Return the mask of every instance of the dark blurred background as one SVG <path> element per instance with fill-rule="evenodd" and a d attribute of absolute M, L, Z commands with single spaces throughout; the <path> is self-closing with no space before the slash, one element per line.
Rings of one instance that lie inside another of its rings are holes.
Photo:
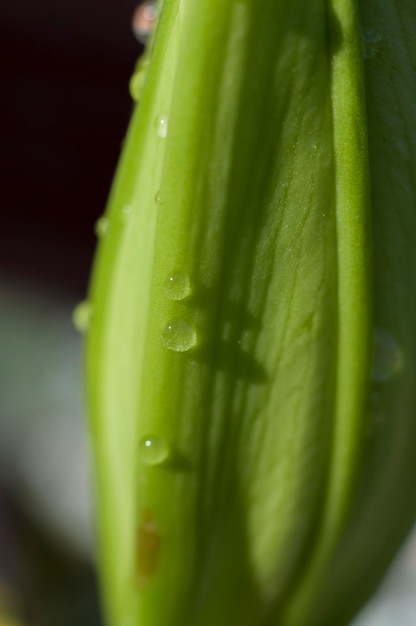
<path fill-rule="evenodd" d="M 102 213 L 132 107 L 127 84 L 142 48 L 132 34 L 131 20 L 138 3 L 133 0 L 16 0 L 0 2 L 1 111 L 0 156 L 2 235 L 0 253 L 0 626 L 19 624 L 35 626 L 94 626 L 101 623 L 95 580 L 86 437 L 83 422 L 80 366 L 81 342 L 71 324 L 71 313 L 76 303 L 84 298 L 95 244 L 94 223 Z"/>
<path fill-rule="evenodd" d="M 2 125 L 0 159 L 2 205 L 7 234 L 0 249 L 2 269 L 16 275 L 57 283 L 61 287 L 84 293 L 94 244 L 93 223 L 103 209 L 132 104 L 128 93 L 128 81 L 141 48 L 133 36 L 131 26 L 132 14 L 137 3 L 132 0 L 38 0 L 18 0 L 0 3 L 0 34 L 2 79 L 1 120 Z"/>

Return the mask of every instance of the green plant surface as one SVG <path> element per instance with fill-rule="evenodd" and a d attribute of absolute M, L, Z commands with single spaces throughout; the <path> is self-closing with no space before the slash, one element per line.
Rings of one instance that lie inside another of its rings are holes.
<path fill-rule="evenodd" d="M 136 104 L 105 214 L 96 227 L 100 238 L 91 284 L 86 343 L 87 390 L 93 444 L 102 586 L 109 626 L 341 626 L 348 623 L 375 588 L 415 518 L 416 500 L 411 486 L 415 475 L 416 263 L 416 190 L 413 177 L 416 142 L 415 53 L 416 6 L 411 1 L 295 0 L 163 0 L 157 30 L 131 83 Z"/>

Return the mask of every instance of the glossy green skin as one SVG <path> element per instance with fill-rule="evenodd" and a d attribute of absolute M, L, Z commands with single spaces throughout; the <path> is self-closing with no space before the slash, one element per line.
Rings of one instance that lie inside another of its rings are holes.
<path fill-rule="evenodd" d="M 96 476 L 102 585 L 109 626 L 327 626 L 347 624 L 376 586 L 415 518 L 416 501 L 412 490 L 416 460 L 415 380 L 416 362 L 416 191 L 412 167 L 416 160 L 416 99 L 414 94 L 416 5 L 412 1 L 340 0 L 165 0 L 138 105 L 133 115 L 107 209 L 108 228 L 99 245 L 91 285 L 92 323 L 86 341 L 87 380 Z M 378 385 L 371 381 L 373 326 L 381 327 L 401 355 L 402 367 L 393 367 Z M 185 297 L 172 297 L 168 280 L 176 275 L 190 281 Z M 367 60 L 363 59 L 362 31 L 367 39 Z"/>

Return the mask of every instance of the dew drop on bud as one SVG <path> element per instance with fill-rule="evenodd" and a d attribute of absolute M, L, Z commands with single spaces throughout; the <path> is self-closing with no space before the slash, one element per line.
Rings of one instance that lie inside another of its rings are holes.
<path fill-rule="evenodd" d="M 369 43 L 377 43 L 381 41 L 382 37 L 381 33 L 377 30 L 373 28 L 372 28 L 365 30 L 362 34 L 362 38 L 364 42 Z"/>
<path fill-rule="evenodd" d="M 101 216 L 96 222 L 94 227 L 94 231 L 97 237 L 100 238 L 102 237 L 107 233 L 109 224 L 108 218 L 104 216 Z"/>
<path fill-rule="evenodd" d="M 144 72 L 135 72 L 132 76 L 129 82 L 129 90 L 131 97 L 134 102 L 138 102 L 139 101 L 144 82 L 145 78 Z"/>
<path fill-rule="evenodd" d="M 123 216 L 129 216 L 132 212 L 132 206 L 129 204 L 124 204 L 122 208 L 122 212 Z"/>
<path fill-rule="evenodd" d="M 410 156 L 410 150 L 408 141 L 404 140 L 398 140 L 394 143 L 396 143 L 397 150 L 399 154 L 399 158 L 401 158 L 406 161 L 409 160 Z"/>
<path fill-rule="evenodd" d="M 156 118 L 155 123 L 156 128 L 158 136 L 163 139 L 166 138 L 168 130 L 168 119 L 166 115 L 161 115 Z"/>
<path fill-rule="evenodd" d="M 156 466 L 161 464 L 169 458 L 170 454 L 170 448 L 166 440 L 166 439 L 150 435 L 143 438 L 140 445 L 142 462 L 146 465 L 151 466 Z"/>
<path fill-rule="evenodd" d="M 372 379 L 374 383 L 382 383 L 388 381 L 401 371 L 403 364 L 403 355 L 394 338 L 386 331 L 380 328 L 374 328 L 374 349 L 373 356 Z"/>
<path fill-rule="evenodd" d="M 163 345 L 168 349 L 177 352 L 186 352 L 195 346 L 197 342 L 197 334 L 194 328 L 184 320 L 173 320 L 167 324 L 162 333 L 161 337 Z"/>
<path fill-rule="evenodd" d="M 92 308 L 91 304 L 87 301 L 83 301 L 76 306 L 73 312 L 72 319 L 74 327 L 82 334 L 86 332 L 89 328 L 91 323 L 92 315 Z"/>
<path fill-rule="evenodd" d="M 170 274 L 165 282 L 165 291 L 167 298 L 171 300 L 178 301 L 185 299 L 191 292 L 191 282 L 188 274 L 178 272 Z"/>

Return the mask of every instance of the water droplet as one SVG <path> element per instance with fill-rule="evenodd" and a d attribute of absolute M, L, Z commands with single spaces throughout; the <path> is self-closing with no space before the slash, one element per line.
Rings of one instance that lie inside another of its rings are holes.
<path fill-rule="evenodd" d="M 160 205 L 161 203 L 161 196 L 160 192 L 157 192 L 155 195 L 154 200 L 157 205 Z"/>
<path fill-rule="evenodd" d="M 138 102 L 140 99 L 143 86 L 145 81 L 146 73 L 143 71 L 136 71 L 131 77 L 129 83 L 129 92 L 131 97 L 134 102 Z"/>
<path fill-rule="evenodd" d="M 131 214 L 132 212 L 132 207 L 130 204 L 126 204 L 122 207 L 122 211 L 123 215 L 127 216 Z"/>
<path fill-rule="evenodd" d="M 378 43 L 382 38 L 382 34 L 377 30 L 373 28 L 372 28 L 365 30 L 362 34 L 362 38 L 364 42 L 369 43 Z"/>
<path fill-rule="evenodd" d="M 401 157 L 407 160 L 408 160 L 410 156 L 410 152 L 409 145 L 407 141 L 399 140 L 397 140 L 396 143 L 397 148 Z"/>
<path fill-rule="evenodd" d="M 163 344 L 167 349 L 178 352 L 186 352 L 195 346 L 197 342 L 197 334 L 194 328 L 186 322 L 182 320 L 173 320 L 166 326 L 161 335 Z"/>
<path fill-rule="evenodd" d="M 147 56 L 141 56 L 137 62 L 132 76 L 129 82 L 129 88 L 130 94 L 132 98 L 135 102 L 138 102 L 141 96 L 142 91 L 147 75 L 147 71 L 149 64 L 149 60 Z"/>
<path fill-rule="evenodd" d="M 166 115 L 161 115 L 156 118 L 156 126 L 157 132 L 159 137 L 164 138 L 166 138 L 168 130 L 168 119 Z"/>
<path fill-rule="evenodd" d="M 372 380 L 377 383 L 382 383 L 389 380 L 403 368 L 403 355 L 399 347 L 393 337 L 386 331 L 377 327 L 374 331 L 374 350 L 373 357 Z"/>
<path fill-rule="evenodd" d="M 144 463 L 149 466 L 154 466 L 159 465 L 168 459 L 170 455 L 170 449 L 167 442 L 164 438 L 156 437 L 151 435 L 144 437 L 141 441 L 141 451 L 143 464 Z"/>
<path fill-rule="evenodd" d="M 167 279 L 165 283 L 165 292 L 167 297 L 171 300 L 179 301 L 185 299 L 191 292 L 191 282 L 189 277 L 187 274 L 178 272 L 170 275 Z"/>
<path fill-rule="evenodd" d="M 146 44 L 155 27 L 158 16 L 158 10 L 157 3 L 153 0 L 147 0 L 139 5 L 133 13 L 132 24 L 132 28 L 134 36 L 141 44 Z"/>
<path fill-rule="evenodd" d="M 73 312 L 72 319 L 74 327 L 81 333 L 85 333 L 88 329 L 90 325 L 92 317 L 92 308 L 91 304 L 87 301 L 83 301 L 76 306 Z"/>
<path fill-rule="evenodd" d="M 96 222 L 94 228 L 95 233 L 98 238 L 102 237 L 106 234 L 108 230 L 109 222 L 108 218 L 104 216 L 101 216 Z"/>

